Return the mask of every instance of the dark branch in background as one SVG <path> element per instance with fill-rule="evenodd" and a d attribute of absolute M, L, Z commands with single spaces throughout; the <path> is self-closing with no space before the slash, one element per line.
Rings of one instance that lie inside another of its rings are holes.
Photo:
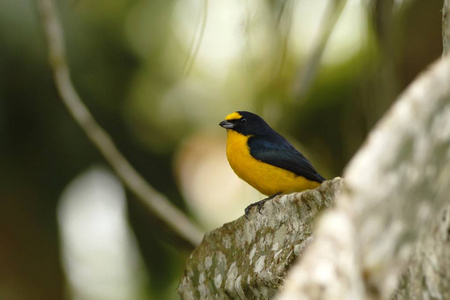
<path fill-rule="evenodd" d="M 306 60 L 306 64 L 301 68 L 297 76 L 293 85 L 293 92 L 296 99 L 298 100 L 305 96 L 312 82 L 316 75 L 326 46 L 333 30 L 346 4 L 347 0 L 332 0 L 324 16 L 318 37 L 315 41 L 314 45 Z"/>
<path fill-rule="evenodd" d="M 277 73 L 276 73 L 278 77 L 281 74 L 286 60 L 288 48 L 289 36 L 291 30 L 292 24 L 292 18 L 294 3 L 292 0 L 286 0 L 282 3 L 279 14 L 277 18 L 277 24 L 281 37 L 282 44 L 281 55 Z"/>
<path fill-rule="evenodd" d="M 183 71 L 185 78 L 189 75 L 192 68 L 194 64 L 196 58 L 203 38 L 207 20 L 208 10 L 208 0 L 203 0 L 203 6 L 201 14 L 201 19 L 196 29 L 196 32 L 192 41 L 186 61 L 183 67 Z"/>
<path fill-rule="evenodd" d="M 450 0 L 444 0 L 443 8 L 442 13 L 442 28 L 443 48 L 443 56 L 447 55 L 449 53 L 450 49 Z"/>
<path fill-rule="evenodd" d="M 56 11 L 53 0 L 38 0 L 39 7 L 43 29 L 47 39 L 49 54 L 49 61 L 53 71 L 55 83 L 62 100 L 68 110 L 75 120 L 85 132 L 91 141 L 97 148 L 115 171 L 117 175 L 122 181 L 149 210 L 158 218 L 171 228 L 175 234 L 192 245 L 195 246 L 199 244 L 203 235 L 201 230 L 189 220 L 187 216 L 179 210 L 163 195 L 157 191 L 147 183 L 131 165 L 119 151 L 110 137 L 98 124 L 81 100 L 74 87 L 71 81 L 69 67 L 67 63 L 63 35 L 63 30 Z"/>
<path fill-rule="evenodd" d="M 365 115 L 369 116 L 373 115 L 371 119 L 367 120 L 368 126 L 370 129 L 390 106 L 398 94 L 396 70 L 396 55 L 395 51 L 399 34 L 398 25 L 400 16 L 394 17 L 394 0 L 377 0 L 373 2 L 373 7 L 371 11 L 371 17 L 374 27 L 374 31 L 376 39 L 376 46 L 378 54 L 375 60 L 374 71 L 374 78 L 369 82 L 370 89 L 376 91 L 371 98 L 366 101 L 365 107 L 368 111 Z"/>

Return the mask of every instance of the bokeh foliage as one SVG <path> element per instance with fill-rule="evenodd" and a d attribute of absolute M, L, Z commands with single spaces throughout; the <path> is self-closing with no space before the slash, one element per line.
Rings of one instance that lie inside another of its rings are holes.
<path fill-rule="evenodd" d="M 230 111 L 247 108 L 262 115 L 282 133 L 298 141 L 319 170 L 328 178 L 338 175 L 363 141 L 370 129 L 410 81 L 427 65 L 441 55 L 441 3 L 437 1 L 398 0 L 362 1 L 364 20 L 364 42 L 351 58 L 322 66 L 310 90 L 300 98 L 292 88 L 308 55 L 298 55 L 292 41 L 303 37 L 290 35 L 286 43 L 287 29 L 297 24 L 284 21 L 294 12 L 293 5 L 301 5 L 307 10 L 306 1 L 269 1 L 233 7 L 243 30 L 240 49 L 233 60 L 227 60 L 227 71 L 221 74 L 217 68 L 225 68 L 219 57 L 205 59 L 209 43 L 202 44 L 188 75 L 182 67 L 191 54 L 188 47 L 198 31 L 180 30 L 184 19 L 200 22 L 202 1 L 188 1 L 189 5 L 181 1 L 137 0 L 64 1 L 57 2 L 64 26 L 67 46 L 74 82 L 80 94 L 99 122 L 111 135 L 122 152 L 145 178 L 158 190 L 164 193 L 181 209 L 186 209 L 174 169 L 174 157 L 186 137 L 205 130 L 226 138 L 216 125 Z M 64 298 L 66 281 L 60 258 L 60 242 L 56 211 L 60 195 L 71 180 L 93 164 L 104 163 L 102 158 L 73 121 L 58 98 L 47 63 L 45 41 L 42 36 L 35 2 L 30 0 L 0 1 L 0 299 L 59 299 Z M 138 203 L 128 194 L 129 216 L 149 278 L 143 298 L 167 296 L 166 292 L 178 278 L 188 252 L 186 246 L 173 236 Z M 214 37 L 214 21 L 222 15 L 216 11 L 215 0 L 210 0 L 203 39 Z M 290 10 L 282 11 L 285 3 Z"/>

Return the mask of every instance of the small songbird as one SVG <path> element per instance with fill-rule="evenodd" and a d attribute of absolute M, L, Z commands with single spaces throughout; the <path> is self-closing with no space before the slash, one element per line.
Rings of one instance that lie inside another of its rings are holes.
<path fill-rule="evenodd" d="M 246 219 L 252 207 L 257 206 L 260 213 L 262 207 L 266 201 L 278 195 L 302 191 L 318 187 L 325 179 L 316 171 L 310 162 L 283 137 L 274 130 L 260 117 L 254 113 L 243 111 L 238 111 L 228 115 L 219 125 L 227 130 L 227 146 L 226 150 L 227 158 L 231 167 L 238 176 L 260 192 L 269 197 L 248 206 L 245 210 Z"/>

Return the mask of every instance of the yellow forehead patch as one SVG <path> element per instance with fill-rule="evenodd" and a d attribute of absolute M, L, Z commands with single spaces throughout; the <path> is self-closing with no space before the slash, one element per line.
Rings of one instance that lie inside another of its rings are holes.
<path fill-rule="evenodd" d="M 226 116 L 225 120 L 234 120 L 242 118 L 242 114 L 241 116 L 238 112 L 234 112 Z"/>

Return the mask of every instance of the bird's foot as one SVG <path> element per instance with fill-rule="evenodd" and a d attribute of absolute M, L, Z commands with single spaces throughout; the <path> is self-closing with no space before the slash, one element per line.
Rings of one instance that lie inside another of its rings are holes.
<path fill-rule="evenodd" d="M 258 211 L 261 215 L 262 214 L 261 211 L 265 203 L 266 202 L 281 194 L 281 192 L 280 192 L 266 198 L 259 201 L 251 204 L 245 208 L 245 217 L 248 221 L 249 220 L 248 216 L 249 216 L 251 209 L 256 206 L 258 207 Z"/>

